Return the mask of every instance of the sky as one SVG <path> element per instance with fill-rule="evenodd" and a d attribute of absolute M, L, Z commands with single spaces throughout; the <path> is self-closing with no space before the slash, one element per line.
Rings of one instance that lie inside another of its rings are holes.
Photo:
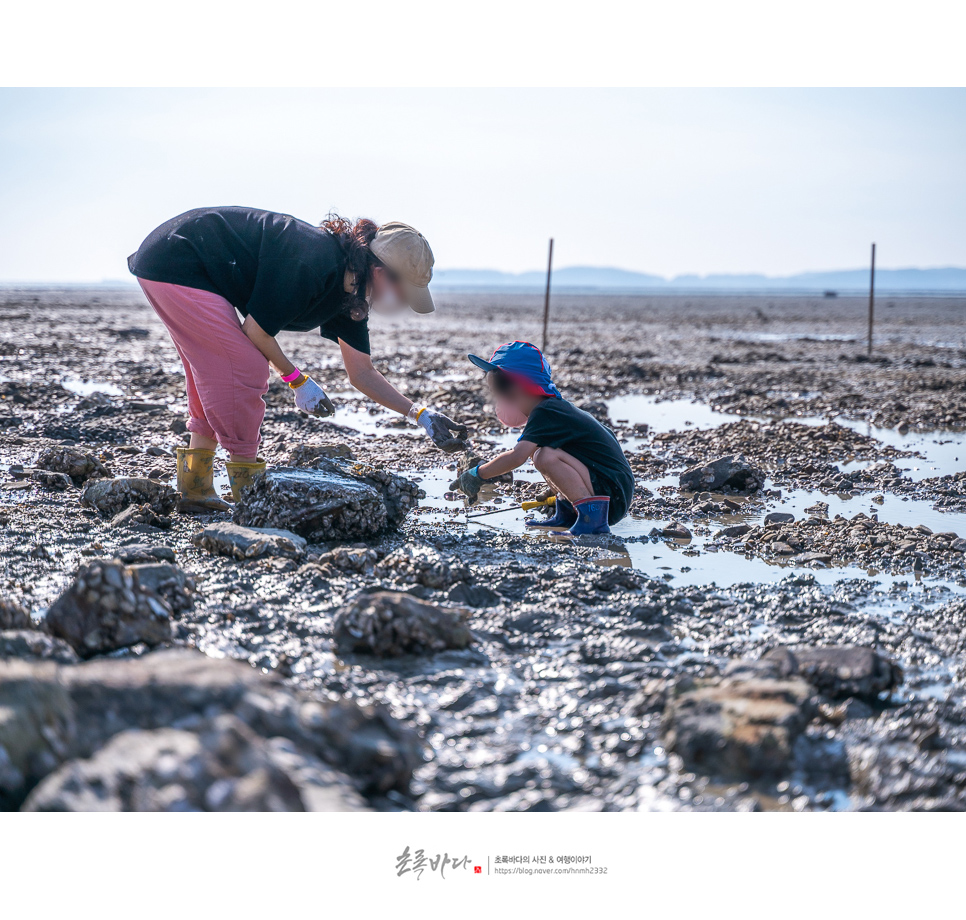
<path fill-rule="evenodd" d="M 516 272 L 544 267 L 548 237 L 555 237 L 555 266 L 604 265 L 662 275 L 758 272 L 771 275 L 865 266 L 874 240 L 881 268 L 966 266 L 966 90 L 491 90 L 1 89 L 0 102 L 0 281 L 97 281 L 127 278 L 125 258 L 157 224 L 185 210 L 209 205 L 244 205 L 280 211 L 317 223 L 328 212 L 411 223 L 429 239 L 440 269 L 485 268 Z"/>

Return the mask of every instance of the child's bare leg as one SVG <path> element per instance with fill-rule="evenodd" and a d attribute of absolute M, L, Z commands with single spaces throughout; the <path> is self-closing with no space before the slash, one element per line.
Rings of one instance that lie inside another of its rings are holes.
<path fill-rule="evenodd" d="M 588 468 L 582 462 L 560 449 L 540 447 L 534 453 L 532 458 L 534 465 L 552 487 L 572 504 L 594 495 Z"/>

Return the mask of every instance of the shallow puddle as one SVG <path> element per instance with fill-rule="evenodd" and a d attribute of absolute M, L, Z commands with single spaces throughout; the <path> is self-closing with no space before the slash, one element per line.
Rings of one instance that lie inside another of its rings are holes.
<path fill-rule="evenodd" d="M 81 396 L 89 396 L 95 393 L 101 393 L 113 396 L 124 396 L 123 390 L 115 384 L 107 381 L 84 380 L 79 378 L 62 378 L 59 384 L 69 391 Z"/>

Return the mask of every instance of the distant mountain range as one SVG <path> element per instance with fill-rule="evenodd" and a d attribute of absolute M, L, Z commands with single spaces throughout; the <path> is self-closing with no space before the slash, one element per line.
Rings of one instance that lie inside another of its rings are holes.
<path fill-rule="evenodd" d="M 838 293 L 865 292 L 869 285 L 869 269 L 860 269 L 803 273 L 781 277 L 773 277 L 757 274 L 682 275 L 669 279 L 654 275 L 615 268 L 593 267 L 571 267 L 553 270 L 552 290 L 646 291 L 672 293 L 693 290 L 804 292 L 834 291 Z M 434 272 L 433 287 L 440 290 L 494 290 L 535 291 L 544 289 L 546 280 L 545 272 L 533 271 L 516 274 L 493 270 L 451 269 Z M 929 269 L 882 269 L 876 271 L 876 289 L 883 292 L 966 293 L 966 268 L 934 268 Z"/>
<path fill-rule="evenodd" d="M 583 266 L 554 269 L 551 290 L 578 292 L 586 291 L 676 293 L 703 291 L 780 293 L 811 292 L 860 293 L 869 291 L 869 268 L 806 273 L 777 277 L 755 274 L 680 275 L 670 279 L 655 275 L 616 268 Z M 532 271 L 515 274 L 496 270 L 464 269 L 439 269 L 434 272 L 432 284 L 433 290 L 528 292 L 543 291 L 546 281 L 545 271 Z M 876 290 L 885 293 L 966 294 L 966 268 L 880 269 L 876 271 Z M 43 288 L 60 289 L 115 288 L 122 289 L 136 287 L 134 278 L 88 282 L 0 282 L 0 288 Z"/>

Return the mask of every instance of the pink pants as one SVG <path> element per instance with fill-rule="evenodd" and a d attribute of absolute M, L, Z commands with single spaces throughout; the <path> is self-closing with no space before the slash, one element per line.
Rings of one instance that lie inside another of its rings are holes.
<path fill-rule="evenodd" d="M 234 306 L 219 295 L 188 287 L 138 278 L 142 290 L 166 327 L 180 356 L 185 371 L 189 415 L 188 430 L 217 441 L 230 453 L 246 457 L 256 457 L 261 438 L 260 429 L 266 407 L 262 397 L 267 392 L 269 380 L 269 363 L 242 331 Z"/>

